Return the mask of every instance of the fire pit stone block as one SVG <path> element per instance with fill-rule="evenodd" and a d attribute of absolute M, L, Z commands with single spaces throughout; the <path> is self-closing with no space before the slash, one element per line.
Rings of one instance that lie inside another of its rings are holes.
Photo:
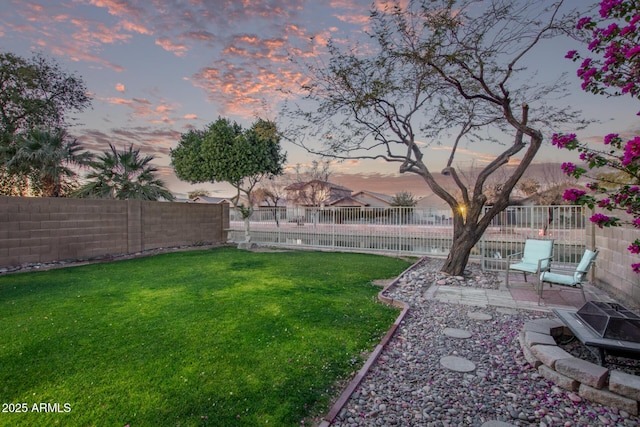
<path fill-rule="evenodd" d="M 609 390 L 635 400 L 640 400 L 640 377 L 616 370 L 612 370 L 610 374 L 609 383 Z"/>
<path fill-rule="evenodd" d="M 585 384 L 580 384 L 579 393 L 582 397 L 606 406 L 613 406 L 625 411 L 633 415 L 638 415 L 638 401 L 617 394 L 609 391 L 594 388 Z"/>
<path fill-rule="evenodd" d="M 527 346 L 531 347 L 538 344 L 545 345 L 551 345 L 555 347 L 556 343 L 552 335 L 535 332 L 528 331 L 530 332 L 525 332 L 525 342 Z"/>
<path fill-rule="evenodd" d="M 538 367 L 538 371 L 543 377 L 552 382 L 559 387 L 569 391 L 578 391 L 580 385 L 579 381 L 576 380 L 562 374 L 543 364 Z"/>
<path fill-rule="evenodd" d="M 556 337 L 562 335 L 566 326 L 558 319 L 535 319 L 525 323 L 523 327 L 523 332 L 535 332 L 550 335 Z"/>
<path fill-rule="evenodd" d="M 609 370 L 606 368 L 595 364 L 588 361 L 573 357 L 570 359 L 561 359 L 556 362 L 555 369 L 560 373 L 597 389 L 602 389 L 606 384 L 609 374 Z"/>
<path fill-rule="evenodd" d="M 536 369 L 543 363 L 536 357 L 535 357 L 531 351 L 530 346 L 526 345 L 525 338 L 525 333 L 522 329 L 519 333 L 518 338 L 524 357 L 529 364 Z"/>
<path fill-rule="evenodd" d="M 558 360 L 565 359 L 569 359 L 573 358 L 573 356 L 561 348 L 557 346 L 553 345 L 536 345 L 531 348 L 532 353 L 545 365 L 552 369 L 555 369 L 555 365 Z"/>

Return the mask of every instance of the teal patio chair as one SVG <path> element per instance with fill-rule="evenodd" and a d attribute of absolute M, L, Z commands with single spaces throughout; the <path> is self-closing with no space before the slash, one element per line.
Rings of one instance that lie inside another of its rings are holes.
<path fill-rule="evenodd" d="M 554 285 L 573 287 L 580 289 L 584 300 L 586 304 L 586 297 L 584 292 L 583 283 L 589 270 L 594 263 L 599 252 L 599 250 L 592 251 L 587 248 L 575 270 L 566 271 L 571 274 L 562 274 L 549 271 L 541 272 L 540 277 L 539 304 L 542 297 L 544 283 L 549 283 L 550 287 Z"/>
<path fill-rule="evenodd" d="M 549 271 L 553 252 L 554 240 L 526 239 L 523 252 L 512 254 L 507 256 L 506 286 L 509 287 L 509 277 L 511 271 L 518 271 L 523 273 L 525 282 L 527 281 L 527 273 L 534 274 L 539 286 L 540 274 L 543 272 Z M 519 262 L 512 263 L 512 260 L 519 260 Z"/>

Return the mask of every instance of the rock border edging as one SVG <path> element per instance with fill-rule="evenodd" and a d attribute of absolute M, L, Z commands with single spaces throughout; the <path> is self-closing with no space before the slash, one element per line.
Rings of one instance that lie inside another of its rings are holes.
<path fill-rule="evenodd" d="M 607 406 L 612 406 L 637 416 L 639 412 L 640 390 L 640 377 L 616 370 L 612 370 L 575 357 L 558 346 L 554 338 L 563 335 L 570 335 L 571 331 L 558 319 L 537 319 L 525 323 L 518 337 L 526 361 L 545 378 L 560 387 L 582 398 Z"/>

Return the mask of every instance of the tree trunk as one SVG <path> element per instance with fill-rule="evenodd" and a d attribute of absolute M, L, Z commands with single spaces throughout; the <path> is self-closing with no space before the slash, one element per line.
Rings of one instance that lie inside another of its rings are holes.
<path fill-rule="evenodd" d="M 471 250 L 479 240 L 484 230 L 478 230 L 482 227 L 478 224 L 473 224 L 473 229 L 471 230 L 465 228 L 462 233 L 456 236 L 454 232 L 454 238 L 447 258 L 441 270 L 443 272 L 449 275 L 456 276 L 462 276 L 469 259 Z"/>
<path fill-rule="evenodd" d="M 250 217 L 245 217 L 244 220 L 244 229 L 245 243 L 249 244 L 251 240 L 250 231 Z"/>

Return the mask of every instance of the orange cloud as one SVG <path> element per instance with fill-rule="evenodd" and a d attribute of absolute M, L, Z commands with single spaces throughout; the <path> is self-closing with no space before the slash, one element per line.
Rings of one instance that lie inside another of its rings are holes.
<path fill-rule="evenodd" d="M 364 26 L 368 26 L 369 22 L 369 16 L 367 15 L 359 15 L 353 14 L 355 15 L 336 15 L 336 18 L 344 22 L 361 26 L 366 27 Z"/>
<path fill-rule="evenodd" d="M 179 57 L 184 56 L 188 49 L 187 49 L 186 45 L 172 42 L 171 40 L 165 37 L 163 37 L 156 40 L 155 44 L 163 48 L 163 49 L 172 53 Z"/>
<path fill-rule="evenodd" d="M 121 92 L 119 93 L 124 93 L 125 91 L 125 85 L 121 83 L 117 83 L 115 87 L 116 91 Z"/>
<path fill-rule="evenodd" d="M 134 23 L 130 21 L 125 20 L 120 22 L 123 29 L 128 31 L 135 32 L 141 34 L 149 35 L 153 34 L 153 31 L 139 24 Z"/>
<path fill-rule="evenodd" d="M 229 61 L 223 60 L 210 67 L 204 68 L 194 75 L 191 80 L 195 86 L 205 90 L 209 99 L 220 104 L 225 113 L 229 113 L 250 116 L 266 108 L 270 110 L 274 109 L 276 105 L 287 97 L 286 93 L 297 92 L 306 77 L 287 63 L 283 65 L 276 62 L 270 62 L 257 67 L 253 64 L 236 64 Z"/>
<path fill-rule="evenodd" d="M 97 7 L 106 8 L 109 14 L 116 16 L 138 16 L 141 10 L 130 5 L 128 1 L 124 0 L 89 0 L 89 4 Z"/>
<path fill-rule="evenodd" d="M 64 56 L 71 60 L 76 62 L 81 61 L 86 61 L 91 63 L 95 63 L 118 72 L 124 71 L 123 67 L 117 64 L 115 64 L 102 57 L 87 53 L 73 45 L 51 46 L 43 40 L 38 40 L 38 45 L 42 47 L 49 47 L 52 53 L 57 55 Z"/>
<path fill-rule="evenodd" d="M 176 121 L 169 116 L 175 111 L 175 106 L 167 103 L 164 101 L 160 101 L 159 105 L 155 105 L 147 99 L 143 98 L 135 98 L 129 99 L 117 97 L 102 98 L 102 100 L 110 104 L 124 106 L 132 110 L 132 116 L 138 118 L 142 118 L 151 123 L 161 123 L 170 124 Z"/>
<path fill-rule="evenodd" d="M 87 46 L 94 46 L 98 43 L 103 44 L 112 44 L 118 42 L 125 42 L 130 40 L 132 36 L 129 34 L 119 33 L 120 27 L 110 28 L 103 24 L 79 19 L 72 19 L 68 21 L 79 29 L 71 35 L 78 42 Z"/>

